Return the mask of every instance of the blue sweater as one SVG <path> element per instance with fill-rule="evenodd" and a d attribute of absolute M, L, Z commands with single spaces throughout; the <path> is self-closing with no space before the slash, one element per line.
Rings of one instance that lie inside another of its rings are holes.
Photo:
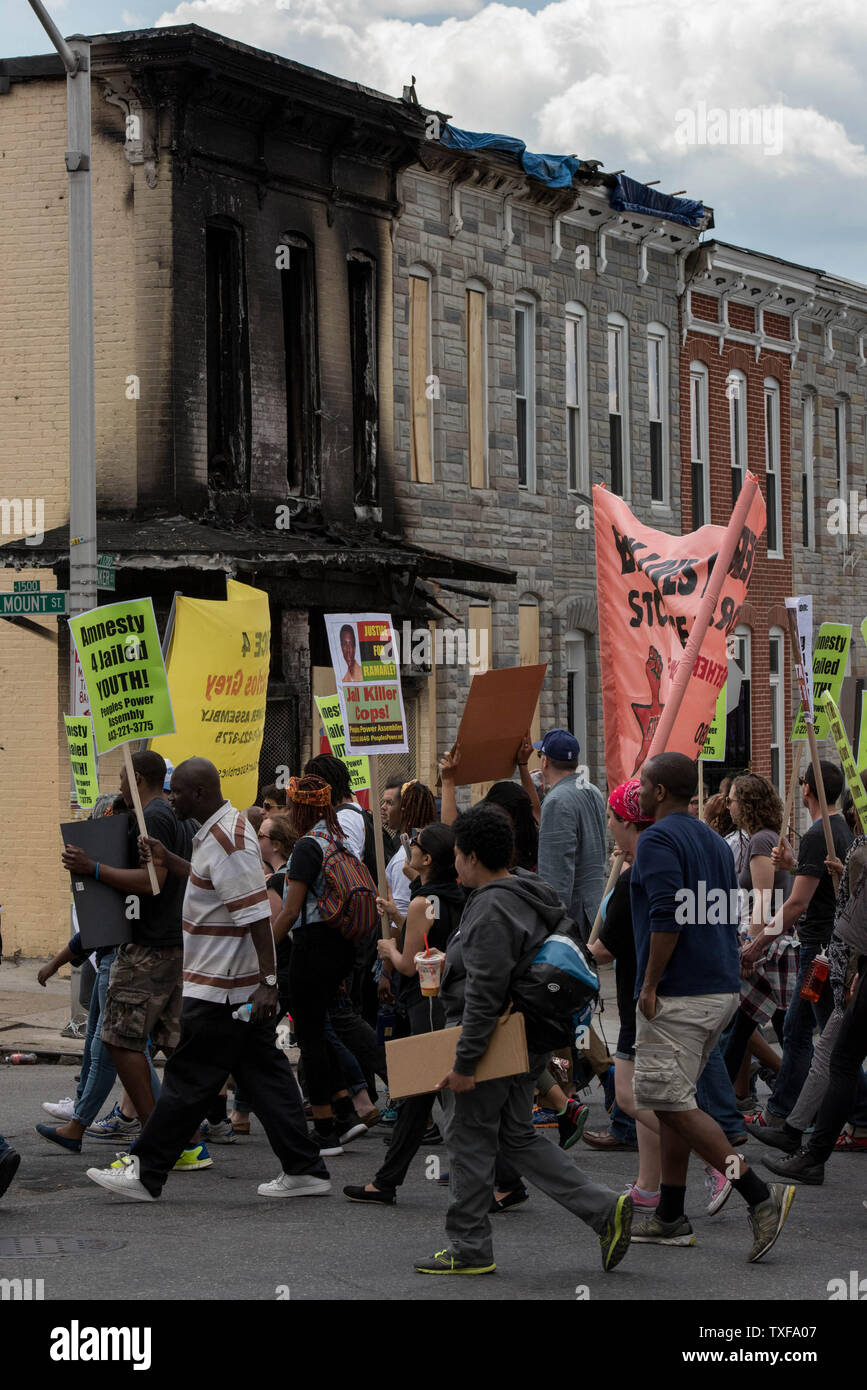
<path fill-rule="evenodd" d="M 636 997 L 640 993 L 649 956 L 652 931 L 680 933 L 678 942 L 657 987 L 658 994 L 675 996 L 739 992 L 740 983 L 737 935 L 739 918 L 736 876 L 732 851 L 725 841 L 704 823 L 686 813 L 675 812 L 641 832 L 630 882 L 630 891 L 637 960 Z"/>

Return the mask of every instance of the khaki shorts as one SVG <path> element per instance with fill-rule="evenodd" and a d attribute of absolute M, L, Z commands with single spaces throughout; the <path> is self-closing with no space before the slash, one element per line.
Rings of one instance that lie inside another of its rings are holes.
<path fill-rule="evenodd" d="M 120 948 L 111 969 L 101 1032 L 102 1042 L 133 1051 L 145 1052 L 149 1038 L 157 1048 L 175 1048 L 180 1038 L 183 946 L 158 948 L 128 943 Z"/>
<path fill-rule="evenodd" d="M 634 1081 L 636 1108 L 666 1111 L 684 1111 L 696 1108 L 696 1084 L 712 1050 L 738 1007 L 739 994 L 710 994 L 689 996 L 657 996 L 656 1016 L 648 1021 L 638 1008 Z"/>

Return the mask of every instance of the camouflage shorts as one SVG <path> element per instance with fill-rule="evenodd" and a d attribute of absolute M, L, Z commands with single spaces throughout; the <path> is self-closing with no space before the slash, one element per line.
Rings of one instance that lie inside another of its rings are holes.
<path fill-rule="evenodd" d="M 111 970 L 101 1032 L 102 1042 L 133 1051 L 144 1052 L 150 1039 L 158 1048 L 175 1048 L 179 1040 L 182 993 L 183 946 L 156 948 L 127 943 L 119 949 Z"/>

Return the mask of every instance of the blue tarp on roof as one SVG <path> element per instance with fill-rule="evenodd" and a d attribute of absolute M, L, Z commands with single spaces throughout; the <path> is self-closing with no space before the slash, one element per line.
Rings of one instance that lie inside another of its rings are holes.
<path fill-rule="evenodd" d="M 440 142 L 448 147 L 458 149 L 491 149 L 511 154 L 519 160 L 525 172 L 530 176 L 538 179 L 552 188 L 569 187 L 581 161 L 572 157 L 533 153 L 528 151 L 524 142 L 512 137 L 497 134 L 466 131 L 447 125 L 441 133 Z"/>
<path fill-rule="evenodd" d="M 551 188 L 572 187 L 573 177 L 580 165 L 580 160 L 571 156 L 531 153 L 522 140 L 502 134 L 471 132 L 447 124 L 441 132 L 440 143 L 450 148 L 467 150 L 488 149 L 508 153 L 518 160 L 527 175 L 541 181 Z M 618 175 L 616 188 L 611 190 L 610 205 L 616 211 L 627 211 L 661 216 L 688 226 L 697 226 L 704 215 L 704 205 L 694 200 L 670 197 L 623 175 Z"/>
<path fill-rule="evenodd" d="M 704 215 L 704 205 L 699 201 L 683 198 L 678 198 L 658 192 L 655 188 L 650 188 L 621 173 L 617 178 L 617 188 L 611 192 L 610 205 L 616 211 L 627 211 L 661 216 L 688 226 L 698 226 Z"/>

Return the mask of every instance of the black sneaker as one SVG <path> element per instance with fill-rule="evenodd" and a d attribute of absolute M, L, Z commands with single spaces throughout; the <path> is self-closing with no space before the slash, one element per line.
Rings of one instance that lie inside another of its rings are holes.
<path fill-rule="evenodd" d="M 0 1198 L 6 1192 L 11 1183 L 20 1164 L 20 1154 L 8 1147 L 0 1159 Z"/>
<path fill-rule="evenodd" d="M 443 1143 L 443 1137 L 436 1123 L 428 1127 L 423 1136 L 423 1144 L 428 1145 L 437 1145 Z"/>
<path fill-rule="evenodd" d="M 765 1168 L 791 1182 L 800 1182 L 806 1185 L 822 1185 L 824 1181 L 824 1163 L 816 1161 L 815 1157 L 806 1149 L 799 1149 L 791 1156 L 772 1159 L 768 1158 L 761 1160 Z"/>
<path fill-rule="evenodd" d="M 363 1185 L 359 1186 L 350 1185 L 343 1188 L 343 1192 L 348 1200 L 361 1203 L 384 1205 L 396 1205 L 396 1195 L 394 1191 L 381 1190 L 369 1191 Z"/>
<path fill-rule="evenodd" d="M 420 1261 L 415 1265 L 416 1272 L 427 1274 L 464 1275 L 478 1275 L 490 1273 L 496 1270 L 495 1262 L 485 1263 L 474 1263 L 460 1260 L 445 1250 L 436 1253 L 432 1258 Z"/>
<path fill-rule="evenodd" d="M 337 1130 L 334 1126 L 329 1132 L 322 1133 L 315 1129 L 311 1132 L 310 1136 L 317 1145 L 319 1149 L 320 1156 L 325 1157 L 337 1156 L 344 1152 Z"/>
<path fill-rule="evenodd" d="M 791 1131 L 785 1126 L 781 1128 L 759 1127 L 750 1130 L 751 1136 L 764 1145 L 778 1149 L 789 1155 L 796 1154 L 802 1146 L 802 1135 L 796 1131 Z"/>

